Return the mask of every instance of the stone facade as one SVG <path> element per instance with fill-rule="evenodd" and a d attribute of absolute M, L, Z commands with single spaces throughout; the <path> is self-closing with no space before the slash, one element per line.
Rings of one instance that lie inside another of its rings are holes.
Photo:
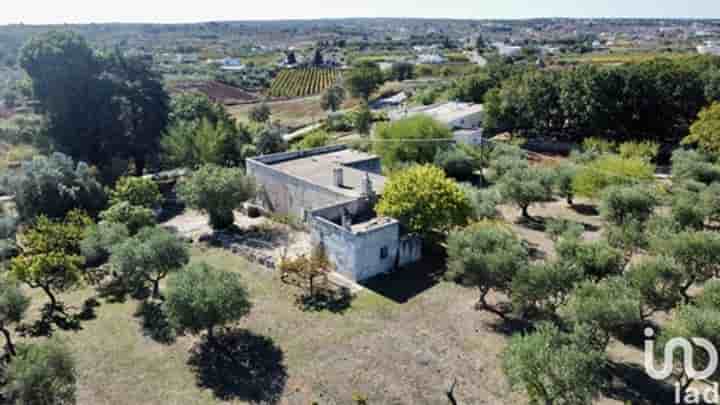
<path fill-rule="evenodd" d="M 263 156 L 247 160 L 247 173 L 256 179 L 260 189 L 257 203 L 270 211 L 300 218 L 309 224 L 313 243 L 322 244 L 337 272 L 350 279 L 360 281 L 410 264 L 421 259 L 421 239 L 403 234 L 400 224 L 396 219 L 377 217 L 374 213 L 374 204 L 384 185 L 385 178 L 380 175 L 381 167 L 379 158 L 359 152 L 352 151 L 341 145 L 322 148 Z"/>

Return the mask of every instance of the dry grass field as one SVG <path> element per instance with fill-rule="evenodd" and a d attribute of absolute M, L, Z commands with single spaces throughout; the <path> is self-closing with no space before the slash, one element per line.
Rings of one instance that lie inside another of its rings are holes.
<path fill-rule="evenodd" d="M 442 280 L 443 262 L 441 255 L 430 255 L 423 264 L 374 280 L 352 301 L 323 310 L 302 310 L 294 303 L 300 289 L 282 283 L 276 273 L 253 265 L 223 249 L 194 247 L 191 260 L 208 262 L 220 271 L 241 272 L 254 305 L 251 315 L 228 329 L 222 338 L 224 351 L 213 350 L 199 337 L 182 336 L 170 341 L 152 339 L 147 326 L 153 318 L 141 315 L 140 301 L 130 298 L 118 301 L 101 296 L 90 286 L 61 296 L 72 312 L 79 312 L 88 298 L 96 298 L 99 304 L 75 331 L 56 330 L 54 334 L 67 341 L 75 354 L 79 376 L 79 403 L 91 405 L 257 403 L 299 404 L 352 404 L 355 398 L 367 397 L 369 404 L 449 404 L 446 391 L 455 381 L 454 396 L 459 404 L 526 404 L 524 395 L 510 392 L 498 358 L 512 333 L 518 333 L 526 326 L 519 322 L 504 322 L 491 313 L 474 310 L 477 292 Z M 598 404 L 663 403 L 667 391 L 649 382 L 642 369 L 642 350 L 635 346 L 613 342 L 610 351 L 615 380 Z M 576 213 L 560 201 L 531 207 L 531 213 L 537 218 L 565 217 L 590 225 L 586 238 L 600 235 L 602 223 L 588 206 Z M 550 241 L 540 232 L 517 222 L 517 208 L 501 207 L 509 223 L 536 248 L 551 256 Z M 33 291 L 35 317 L 45 298 L 41 293 Z M 655 398 L 646 403 L 639 399 Z"/>

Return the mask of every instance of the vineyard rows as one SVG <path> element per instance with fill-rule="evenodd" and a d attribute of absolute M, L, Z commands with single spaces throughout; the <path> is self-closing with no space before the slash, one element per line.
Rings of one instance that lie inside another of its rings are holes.
<path fill-rule="evenodd" d="M 317 94 L 322 92 L 334 84 L 340 74 L 336 69 L 314 68 L 305 68 L 303 69 L 290 69 L 281 71 L 273 81 L 268 94 L 272 97 L 302 97 Z"/>

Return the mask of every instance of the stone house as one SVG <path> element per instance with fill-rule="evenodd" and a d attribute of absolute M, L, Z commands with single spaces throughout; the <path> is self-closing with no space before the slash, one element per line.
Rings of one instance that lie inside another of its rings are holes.
<path fill-rule="evenodd" d="M 421 239 L 405 234 L 399 222 L 392 218 L 377 217 L 373 207 L 384 189 L 385 179 L 381 174 L 381 165 L 378 157 L 337 145 L 307 150 L 279 153 L 247 159 L 247 174 L 255 178 L 259 188 L 257 203 L 269 211 L 298 218 L 308 224 L 313 242 L 323 245 L 337 272 L 350 279 L 360 281 L 415 262 L 421 258 Z"/>

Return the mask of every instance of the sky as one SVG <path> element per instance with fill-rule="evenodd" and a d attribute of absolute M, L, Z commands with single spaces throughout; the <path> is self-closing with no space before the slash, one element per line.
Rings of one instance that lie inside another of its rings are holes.
<path fill-rule="evenodd" d="M 720 0 L 377 0 L 233 0 L 204 0 L 198 1 L 172 0 L 1 0 L 5 4 L 0 6 L 0 24 L 20 23 L 31 24 L 60 24 L 64 23 L 145 22 L 164 23 L 247 20 L 333 18 L 354 17 L 413 17 L 436 18 L 478 18 L 583 17 L 645 17 L 720 18 Z"/>

